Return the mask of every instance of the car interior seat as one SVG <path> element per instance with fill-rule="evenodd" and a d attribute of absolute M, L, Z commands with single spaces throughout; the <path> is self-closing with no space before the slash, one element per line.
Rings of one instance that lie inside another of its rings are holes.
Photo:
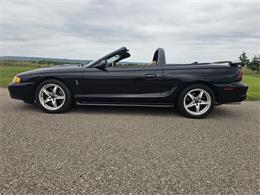
<path fill-rule="evenodd" d="M 165 55 L 164 49 L 162 48 L 158 48 L 155 52 L 153 56 L 152 63 L 154 65 L 161 65 L 166 64 Z"/>

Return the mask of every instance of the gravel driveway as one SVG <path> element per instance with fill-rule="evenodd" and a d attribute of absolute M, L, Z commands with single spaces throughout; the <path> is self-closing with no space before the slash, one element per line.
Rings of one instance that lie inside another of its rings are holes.
<path fill-rule="evenodd" d="M 78 107 L 65 114 L 54 115 L 43 113 L 33 105 L 27 105 L 19 101 L 11 100 L 6 89 L 0 89 L 0 147 L 0 193 L 12 193 L 60 193 L 69 194 L 75 193 L 98 194 L 142 194 L 163 193 L 167 194 L 186 193 L 246 193 L 259 194 L 259 143 L 260 121 L 260 102 L 245 102 L 240 105 L 225 105 L 217 107 L 209 117 L 201 120 L 189 119 L 180 116 L 175 110 L 168 108 L 140 108 L 112 107 Z"/>

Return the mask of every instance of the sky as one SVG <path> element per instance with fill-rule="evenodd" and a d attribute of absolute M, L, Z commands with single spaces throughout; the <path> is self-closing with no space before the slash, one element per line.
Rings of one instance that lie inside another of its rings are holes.
<path fill-rule="evenodd" d="M 165 49 L 167 62 L 175 63 L 220 61 L 221 60 L 238 60 L 238 56 L 245 50 L 249 56 L 260 55 L 260 0 L 254 0 L 0 0 L 0 56 L 23 56 L 46 57 L 81 59 L 95 59 L 123 46 L 128 47 L 132 56 L 127 61 L 144 62 L 149 62 L 156 48 L 160 47 Z"/>

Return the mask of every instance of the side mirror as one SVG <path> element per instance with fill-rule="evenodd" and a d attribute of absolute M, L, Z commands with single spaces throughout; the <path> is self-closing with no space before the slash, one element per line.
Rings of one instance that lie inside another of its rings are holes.
<path fill-rule="evenodd" d="M 107 60 L 103 60 L 101 61 L 94 66 L 94 67 L 99 69 L 102 70 L 106 70 L 107 62 Z"/>

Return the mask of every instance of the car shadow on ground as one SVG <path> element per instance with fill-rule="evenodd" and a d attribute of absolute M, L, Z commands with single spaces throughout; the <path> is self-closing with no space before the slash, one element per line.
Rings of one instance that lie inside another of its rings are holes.
<path fill-rule="evenodd" d="M 152 116 L 179 117 L 184 117 L 179 113 L 177 108 L 173 108 L 149 107 L 126 107 L 106 106 L 74 106 L 76 107 L 72 108 L 70 112 L 76 113 L 80 113 L 85 114 L 83 113 L 94 114 L 101 114 L 132 115 L 147 115 Z M 216 107 L 215 107 L 211 114 L 207 117 L 206 118 L 216 119 L 227 118 L 236 118 L 240 116 L 240 113 L 228 106 L 218 106 Z"/>
<path fill-rule="evenodd" d="M 216 119 L 225 119 L 230 118 L 228 119 L 235 118 L 241 118 L 241 116 L 242 110 L 240 109 L 241 112 L 238 112 L 237 109 L 235 109 L 233 108 L 237 106 L 232 107 L 234 106 L 220 105 L 222 106 L 216 106 L 210 115 L 207 117 L 205 118 Z"/>
<path fill-rule="evenodd" d="M 169 107 L 170 108 L 152 107 L 127 107 L 121 106 L 123 107 L 113 106 L 74 106 L 68 111 L 62 114 L 101 114 L 122 115 L 138 115 L 147 116 L 147 115 L 151 116 L 170 117 L 168 116 L 175 117 L 183 117 L 178 111 L 178 109 Z M 236 110 L 233 109 L 232 106 L 227 106 L 224 105 L 220 106 L 216 106 L 210 115 L 204 119 L 214 119 L 235 118 L 240 117 L 241 113 Z M 40 108 L 33 104 L 34 105 L 26 104 L 20 104 L 16 106 L 18 107 L 17 108 L 22 111 L 28 111 L 32 112 L 43 113 L 44 114 L 42 110 Z"/>
<path fill-rule="evenodd" d="M 175 108 L 171 108 L 153 107 L 137 107 L 117 106 L 76 106 L 70 111 L 72 112 L 94 114 L 102 113 L 103 114 L 107 114 L 126 115 L 142 115 L 161 116 L 170 116 L 175 115 L 173 116 L 178 116 L 179 114 Z"/>

